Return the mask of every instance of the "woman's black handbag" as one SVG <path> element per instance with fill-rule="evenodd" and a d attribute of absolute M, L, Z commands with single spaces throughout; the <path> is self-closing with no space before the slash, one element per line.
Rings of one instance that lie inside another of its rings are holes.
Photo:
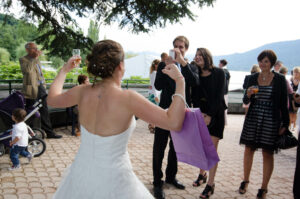
<path fill-rule="evenodd" d="M 296 137 L 294 137 L 292 133 L 288 130 L 286 130 L 286 132 L 282 135 L 280 135 L 277 141 L 278 148 L 283 149 L 287 149 L 292 148 L 296 146 L 298 146 L 298 141 Z"/>

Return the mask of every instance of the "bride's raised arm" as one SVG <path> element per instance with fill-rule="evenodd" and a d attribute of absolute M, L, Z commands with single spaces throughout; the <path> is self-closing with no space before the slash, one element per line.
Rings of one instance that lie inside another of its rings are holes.
<path fill-rule="evenodd" d="M 174 97 L 169 109 L 165 110 L 158 106 L 157 106 L 150 102 L 142 96 L 137 93 L 133 91 L 129 91 L 130 93 L 129 107 L 133 114 L 139 118 L 147 122 L 155 125 L 163 129 L 179 131 L 182 126 L 185 114 L 185 83 L 184 78 L 174 63 L 166 66 L 163 72 L 169 76 L 175 81 L 176 85 L 176 89 Z"/>
<path fill-rule="evenodd" d="M 72 88 L 65 92 L 63 92 L 63 87 L 66 76 L 68 72 L 75 68 L 75 59 L 77 58 L 71 57 L 68 61 L 61 69 L 54 80 L 50 87 L 48 94 L 47 101 L 48 105 L 58 108 L 70 107 L 75 105 L 78 103 L 79 91 L 82 86 L 76 86 Z"/>

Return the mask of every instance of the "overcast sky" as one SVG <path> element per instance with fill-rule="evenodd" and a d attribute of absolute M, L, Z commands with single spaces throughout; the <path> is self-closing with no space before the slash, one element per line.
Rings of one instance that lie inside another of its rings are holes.
<path fill-rule="evenodd" d="M 281 41 L 286 41 L 300 39 L 300 28 L 299 24 L 300 16 L 300 0 L 217 0 L 213 7 L 193 8 L 194 13 L 199 17 L 194 21 L 186 19 L 181 20 L 181 24 L 169 25 L 166 28 L 156 29 L 149 33 L 132 34 L 126 29 L 120 30 L 116 24 L 109 26 L 100 26 L 100 40 L 104 38 L 115 40 L 122 44 L 125 51 L 139 52 L 146 51 L 151 51 L 156 53 L 167 52 L 172 46 L 172 42 L 175 37 L 179 35 L 184 35 L 190 40 L 190 46 L 188 54 L 194 54 L 197 47 L 205 47 L 209 49 L 213 55 L 223 55 L 244 52 L 269 43 Z M 90 18 L 77 19 L 77 21 L 86 34 L 87 32 Z M 16 17 L 18 12 L 16 8 Z"/>
<path fill-rule="evenodd" d="M 100 39 L 106 38 L 115 40 L 121 43 L 126 51 L 132 51 L 136 52 L 147 51 L 152 51 L 157 53 L 166 52 L 172 47 L 172 42 L 175 37 L 179 35 L 185 35 L 190 41 L 189 55 L 194 53 L 197 47 L 205 47 L 209 49 L 213 55 L 222 55 L 240 52 L 244 52 L 268 43 L 283 41 L 300 39 L 300 28 L 299 24 L 300 14 L 300 0 L 217 0 L 214 7 L 199 9 L 193 9 L 198 18 L 194 21 L 183 19 L 182 24 L 170 25 L 163 29 L 155 29 L 148 34 L 141 33 L 137 35 L 133 34 L 126 30 L 119 30 L 117 25 L 100 27 Z M 81 27 L 87 32 L 89 23 L 89 19 L 82 19 L 78 21 Z"/>

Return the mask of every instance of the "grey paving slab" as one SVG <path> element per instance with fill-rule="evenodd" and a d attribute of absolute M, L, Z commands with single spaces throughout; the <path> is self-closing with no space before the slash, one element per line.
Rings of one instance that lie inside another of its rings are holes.
<path fill-rule="evenodd" d="M 70 129 L 60 128 L 55 131 L 63 135 L 63 139 L 56 140 L 50 139 L 46 139 L 47 145 L 47 150 L 41 157 L 34 158 L 29 165 L 26 158 L 20 158 L 23 167 L 19 170 L 13 172 L 7 170 L 10 165 L 9 155 L 6 155 L 0 158 L 0 199 L 5 198 L 20 198 L 24 199 L 35 198 L 51 198 L 59 184 L 64 171 L 72 162 L 80 144 L 80 137 L 75 137 L 70 135 Z M 219 150 L 220 161 L 215 181 L 216 186 L 214 195 L 209 198 L 214 199 L 251 199 L 255 198 L 257 191 L 260 187 L 262 179 L 262 155 L 260 151 L 256 151 L 248 191 L 245 195 L 238 194 L 238 188 L 243 176 L 243 153 L 244 147 L 238 144 L 241 131 L 244 119 L 243 115 L 229 115 L 228 120 L 228 126 L 225 127 L 224 139 L 220 141 Z M 152 148 L 154 135 L 149 133 L 146 122 L 138 120 L 137 125 L 128 145 L 133 168 L 138 177 L 152 193 Z M 275 168 L 269 186 L 268 199 L 292 199 L 292 187 L 295 165 L 296 149 L 284 150 L 275 155 Z M 186 185 L 186 190 L 178 190 L 167 184 L 164 187 L 167 199 L 197 199 L 205 186 L 193 187 L 192 183 L 197 177 L 199 170 L 192 166 L 179 162 L 177 178 Z M 166 157 L 163 163 L 163 171 L 166 167 Z M 165 154 L 169 151 L 167 148 Z"/>

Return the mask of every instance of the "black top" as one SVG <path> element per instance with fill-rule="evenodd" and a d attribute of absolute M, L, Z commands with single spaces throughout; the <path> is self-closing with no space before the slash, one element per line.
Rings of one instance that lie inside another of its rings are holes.
<path fill-rule="evenodd" d="M 274 104 L 275 113 L 275 117 L 279 120 L 277 121 L 282 121 L 282 126 L 288 128 L 289 124 L 289 116 L 287 102 L 287 86 L 285 77 L 279 73 L 273 72 L 274 76 L 273 80 L 274 90 L 274 95 L 272 99 L 272 100 Z M 249 81 L 247 85 L 246 89 L 254 85 L 258 85 L 258 81 L 257 81 L 259 74 L 260 73 L 255 73 L 249 77 Z M 243 99 L 244 104 L 249 104 L 247 103 L 251 102 L 249 109 L 249 111 L 252 107 L 251 105 L 255 102 L 255 98 L 253 94 L 249 99 L 247 95 L 247 92 L 245 91 Z"/>
<path fill-rule="evenodd" d="M 159 106 L 165 109 L 169 107 L 172 101 L 172 96 L 175 92 L 176 82 L 167 75 L 163 73 L 162 74 L 162 69 L 164 69 L 166 65 L 164 62 L 160 62 L 157 69 L 156 77 L 154 85 L 156 89 L 157 90 L 161 91 L 161 94 Z M 190 97 L 190 86 L 188 82 L 188 77 L 185 76 L 185 74 L 182 75 L 185 77 L 186 87 L 186 102 L 190 105 L 191 102 Z M 185 67 L 179 66 L 181 67 L 181 69 Z"/>
<path fill-rule="evenodd" d="M 202 112 L 207 113 L 209 112 L 209 103 L 208 94 L 207 96 L 208 91 L 212 90 L 213 89 L 212 84 L 212 75 L 210 75 L 205 77 L 199 76 L 201 82 L 203 86 L 204 92 L 198 92 L 200 100 L 199 105 L 200 108 Z"/>
<path fill-rule="evenodd" d="M 225 76 L 225 87 L 224 94 L 227 95 L 229 90 L 229 85 L 230 77 L 231 77 L 229 72 L 226 68 L 222 69 L 224 70 Z"/>
<path fill-rule="evenodd" d="M 243 88 L 244 89 L 246 89 L 249 81 L 249 79 L 251 75 L 246 75 L 244 79 Z"/>
<path fill-rule="evenodd" d="M 207 77 L 201 77 L 199 68 L 196 70 L 197 67 L 193 65 L 187 65 L 189 66 L 182 69 L 182 73 L 186 75 L 191 82 L 190 85 L 192 86 L 191 101 L 194 107 L 202 107 L 201 102 L 204 98 L 207 100 L 206 107 L 201 109 L 201 111 L 207 114 L 212 117 L 215 117 L 219 111 L 224 111 L 227 107 L 225 103 L 224 97 L 225 77 L 224 70 L 219 68 L 213 67 L 211 74 Z"/>
<path fill-rule="evenodd" d="M 296 92 L 298 88 L 298 85 L 295 85 L 293 81 L 291 79 L 291 86 L 294 92 Z"/>

